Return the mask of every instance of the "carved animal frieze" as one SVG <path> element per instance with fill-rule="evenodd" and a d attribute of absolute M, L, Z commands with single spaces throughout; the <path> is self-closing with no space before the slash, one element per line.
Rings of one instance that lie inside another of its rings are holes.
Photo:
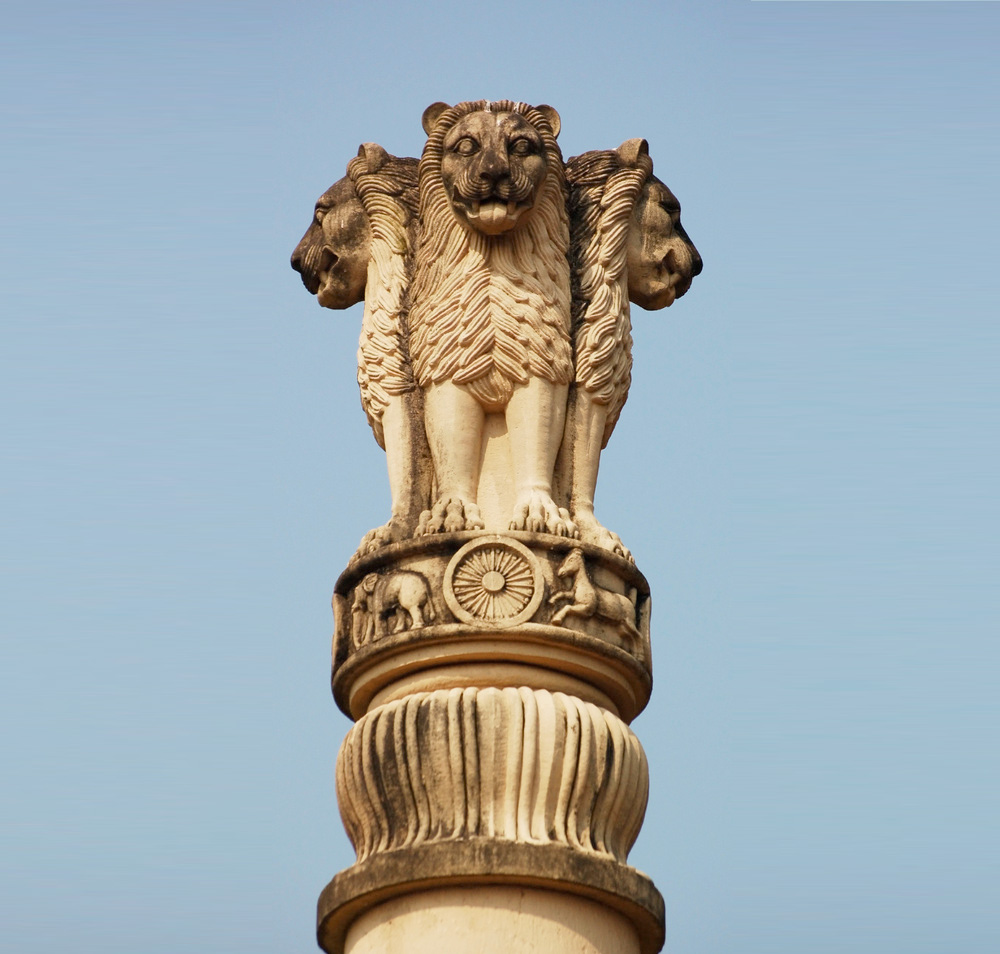
<path fill-rule="evenodd" d="M 337 795 L 344 824 L 360 862 L 374 854 L 434 842 L 481 836 L 531 844 L 559 844 L 624 862 L 641 826 L 648 794 L 648 769 L 640 743 L 622 721 L 601 708 L 568 695 L 524 688 L 455 689 L 417 693 L 373 710 L 357 722 L 344 741 L 337 762 Z"/>
<path fill-rule="evenodd" d="M 425 549 L 420 537 L 395 547 L 391 555 L 387 550 L 353 562 L 338 583 L 334 605 L 339 644 L 343 646 L 339 660 L 378 639 L 443 626 L 465 626 L 474 631 L 500 630 L 527 624 L 577 628 L 597 636 L 614 632 L 613 642 L 641 655 L 649 623 L 642 622 L 648 591 L 642 576 L 633 569 L 626 570 L 613 558 L 594 559 L 595 551 L 584 546 L 553 548 L 548 537 L 524 533 L 464 533 L 435 535 L 431 549 Z M 636 643 L 636 631 L 644 635 Z"/>
<path fill-rule="evenodd" d="M 384 576 L 374 573 L 367 574 L 355 589 L 352 607 L 352 634 L 355 648 L 387 635 L 421 628 L 436 618 L 426 579 L 421 574 L 411 571 L 397 571 Z"/>
<path fill-rule="evenodd" d="M 595 584 L 588 575 L 585 558 L 581 549 L 574 547 L 562 562 L 556 572 L 560 580 L 568 581 L 566 589 L 554 593 L 549 600 L 551 605 L 564 604 L 553 614 L 551 622 L 555 625 L 562 625 L 569 615 L 603 620 L 618 628 L 621 634 L 638 643 L 642 637 L 636 625 L 637 613 L 637 593 L 634 587 L 630 589 L 629 595 L 609 591 Z"/>

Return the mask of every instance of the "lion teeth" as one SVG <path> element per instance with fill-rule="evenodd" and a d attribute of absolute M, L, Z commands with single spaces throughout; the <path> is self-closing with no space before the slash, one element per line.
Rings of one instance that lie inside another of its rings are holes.
<path fill-rule="evenodd" d="M 480 202 L 476 200 L 473 200 L 472 205 L 472 214 L 477 217 L 480 213 Z"/>
<path fill-rule="evenodd" d="M 516 214 L 517 204 L 517 200 L 510 200 L 507 205 L 507 214 L 512 217 Z"/>

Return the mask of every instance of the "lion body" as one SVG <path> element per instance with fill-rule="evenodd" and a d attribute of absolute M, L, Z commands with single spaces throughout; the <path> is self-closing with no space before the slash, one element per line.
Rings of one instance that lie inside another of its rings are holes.
<path fill-rule="evenodd" d="M 363 409 L 379 445 L 386 447 L 382 421 L 391 399 L 415 390 L 415 382 L 410 364 L 406 309 L 411 259 L 412 233 L 415 227 L 417 182 L 415 160 L 388 156 L 382 166 L 373 171 L 365 155 L 359 155 L 348 164 L 348 173 L 368 218 L 371 238 L 362 324 L 358 350 L 358 381 Z"/>
<path fill-rule="evenodd" d="M 608 409 L 600 446 L 606 446 L 626 400 L 631 382 L 632 346 L 627 267 L 627 245 L 633 210 L 653 165 L 646 154 L 638 156 L 634 164 L 625 164 L 617 150 L 589 152 L 569 160 L 567 167 L 572 234 L 573 288 L 573 331 L 576 362 L 574 379 L 578 389 L 586 392 L 587 399 Z"/>
<path fill-rule="evenodd" d="M 348 166 L 348 175 L 336 183 L 318 200 L 314 221 L 293 253 L 292 266 L 302 274 L 303 282 L 325 308 L 343 309 L 365 299 L 358 353 L 358 381 L 362 407 L 378 444 L 386 451 L 393 512 L 388 523 L 365 534 L 359 552 L 368 552 L 386 543 L 412 536 L 421 512 L 430 502 L 429 452 L 422 424 L 422 394 L 414 382 L 408 351 L 407 307 L 417 209 L 417 160 L 392 156 L 375 143 L 366 143 Z"/>

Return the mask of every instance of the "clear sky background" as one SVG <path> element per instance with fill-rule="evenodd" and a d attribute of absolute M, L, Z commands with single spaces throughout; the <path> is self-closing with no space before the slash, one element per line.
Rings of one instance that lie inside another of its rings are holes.
<path fill-rule="evenodd" d="M 6 3 L 0 28 L 0 274 L 3 507 L 0 525 L 0 949 L 19 953 L 263 954 L 313 951 L 316 895 L 353 857 L 335 808 L 332 767 L 348 724 L 328 692 L 331 587 L 364 532 L 389 513 L 384 461 L 358 407 L 354 358 L 361 313 L 320 310 L 287 262 L 319 196 L 365 140 L 418 156 L 421 111 L 433 101 L 508 97 L 557 107 L 565 156 L 643 136 L 706 262 L 690 293 L 667 312 L 633 311 L 636 362 L 631 398 L 603 460 L 597 514 L 630 545 L 654 592 L 655 696 L 634 726 L 650 758 L 653 794 L 633 860 L 666 896 L 669 954 L 997 954 L 1000 841 L 997 831 L 998 540 L 1000 3 L 627 2 L 607 3 L 65 2 Z"/>

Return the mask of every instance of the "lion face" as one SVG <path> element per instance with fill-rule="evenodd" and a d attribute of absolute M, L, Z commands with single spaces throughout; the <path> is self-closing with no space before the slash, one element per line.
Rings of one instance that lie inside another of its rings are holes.
<path fill-rule="evenodd" d="M 441 178 L 452 209 L 458 220 L 470 228 L 488 235 L 497 235 L 514 229 L 531 211 L 548 171 L 548 160 L 542 138 L 532 124 L 517 113 L 479 110 L 465 115 L 448 131 L 443 141 Z"/>
<path fill-rule="evenodd" d="M 654 310 L 668 306 L 689 289 L 692 279 L 702 271 L 702 259 L 680 223 L 680 204 L 668 187 L 652 175 L 645 185 L 634 212 L 628 240 L 628 290 L 630 300 L 644 308 Z"/>
<path fill-rule="evenodd" d="M 371 242 L 371 232 L 368 219 L 350 179 L 345 177 L 336 183 L 317 200 L 313 221 L 293 253 L 291 267 L 300 273 L 305 286 L 325 308 L 342 309 L 361 301 L 364 297 Z"/>

